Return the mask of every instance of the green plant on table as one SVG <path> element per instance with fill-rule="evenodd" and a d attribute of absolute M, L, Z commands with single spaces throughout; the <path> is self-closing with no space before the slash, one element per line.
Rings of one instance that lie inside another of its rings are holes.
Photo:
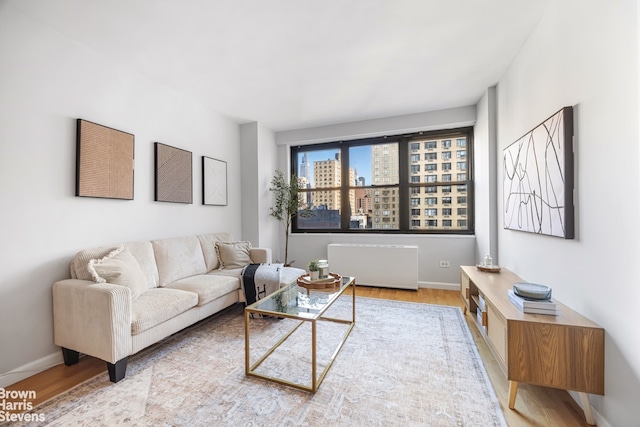
<path fill-rule="evenodd" d="M 313 271 L 319 271 L 319 269 L 318 260 L 310 260 L 308 264 L 308 271 L 312 272 Z"/>

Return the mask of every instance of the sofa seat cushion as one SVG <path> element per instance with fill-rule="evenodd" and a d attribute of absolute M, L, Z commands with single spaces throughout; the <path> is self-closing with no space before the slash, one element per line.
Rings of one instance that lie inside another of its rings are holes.
<path fill-rule="evenodd" d="M 135 300 L 132 304 L 132 322 L 131 327 L 132 335 L 138 334 L 178 315 L 194 307 L 198 304 L 198 295 L 194 293 L 176 289 L 154 288 L 146 291 Z"/>
<path fill-rule="evenodd" d="M 165 286 L 165 289 L 176 289 L 191 292 L 198 295 L 198 306 L 202 306 L 230 292 L 240 289 L 240 280 L 236 277 L 224 275 L 217 275 L 208 274 L 193 276 L 182 279 Z"/>

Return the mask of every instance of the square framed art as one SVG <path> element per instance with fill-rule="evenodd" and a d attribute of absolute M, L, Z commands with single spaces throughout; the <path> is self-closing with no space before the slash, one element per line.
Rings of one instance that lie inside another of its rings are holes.
<path fill-rule="evenodd" d="M 134 148 L 134 135 L 81 119 L 77 119 L 76 150 L 76 196 L 133 200 L 134 196 L 134 165 L 135 161 Z"/>
<path fill-rule="evenodd" d="M 228 203 L 227 188 L 227 162 L 209 157 L 202 156 L 202 201 L 203 205 L 207 205 L 226 206 Z"/>
<path fill-rule="evenodd" d="M 154 146 L 155 182 L 154 200 L 158 201 L 191 204 L 193 203 L 192 160 L 192 153 L 188 151 L 160 143 L 156 142 Z"/>

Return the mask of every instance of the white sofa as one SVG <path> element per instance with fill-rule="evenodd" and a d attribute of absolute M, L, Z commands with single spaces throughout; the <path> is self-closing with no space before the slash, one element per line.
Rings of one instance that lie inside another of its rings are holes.
<path fill-rule="evenodd" d="M 132 243 L 84 250 L 78 253 L 70 264 L 71 279 L 57 281 L 53 287 L 54 341 L 62 350 L 65 364 L 69 366 L 78 362 L 80 352 L 106 361 L 111 381 L 116 382 L 125 377 L 127 360 L 129 356 L 184 328 L 244 299 L 240 277 L 243 266 L 249 263 L 271 263 L 271 250 L 263 248 L 251 248 L 249 242 L 235 242 L 229 233 L 218 233 Z M 281 285 L 294 281 L 305 270 L 283 267 L 280 279 Z"/>

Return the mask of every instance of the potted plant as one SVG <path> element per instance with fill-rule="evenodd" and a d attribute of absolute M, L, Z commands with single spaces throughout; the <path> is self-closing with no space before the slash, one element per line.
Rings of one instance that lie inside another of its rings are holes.
<path fill-rule="evenodd" d="M 288 240 L 293 218 L 297 215 L 304 217 L 310 217 L 312 212 L 305 204 L 304 200 L 299 195 L 299 183 L 296 175 L 292 174 L 290 180 L 287 181 L 283 172 L 279 170 L 276 170 L 269 189 L 275 196 L 274 204 L 270 209 L 270 214 L 279 221 L 284 224 L 285 232 L 285 247 L 284 266 L 290 266 L 294 262 L 288 263 Z"/>
<path fill-rule="evenodd" d="M 317 280 L 319 277 L 319 269 L 318 260 L 312 260 L 308 263 L 308 267 L 309 275 L 311 280 Z"/>

